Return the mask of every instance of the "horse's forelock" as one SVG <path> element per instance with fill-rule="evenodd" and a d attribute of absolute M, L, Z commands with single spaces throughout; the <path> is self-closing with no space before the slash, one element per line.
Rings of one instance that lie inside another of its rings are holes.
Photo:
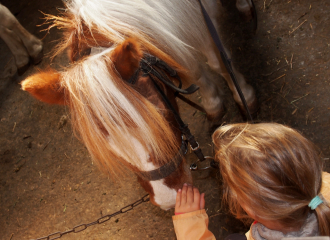
<path fill-rule="evenodd" d="M 90 153 L 97 159 L 104 169 L 109 171 L 118 170 L 118 166 L 123 166 L 128 163 L 138 167 L 141 154 L 138 154 L 135 147 L 132 143 L 132 138 L 136 139 L 141 145 L 144 150 L 152 155 L 156 165 L 160 165 L 167 161 L 174 155 L 178 147 L 175 143 L 174 136 L 168 124 L 153 105 L 125 83 L 119 76 L 111 63 L 111 59 L 107 57 L 111 49 L 108 50 L 79 62 L 67 71 L 62 73 L 63 82 L 68 94 L 72 115 L 73 124 L 74 128 L 87 147 Z M 108 145 L 110 141 L 112 146 Z"/>

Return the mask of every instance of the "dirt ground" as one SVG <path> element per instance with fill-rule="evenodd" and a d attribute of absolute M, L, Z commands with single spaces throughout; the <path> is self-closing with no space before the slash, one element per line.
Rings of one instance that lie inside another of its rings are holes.
<path fill-rule="evenodd" d="M 58 106 L 51 106 L 37 101 L 21 90 L 18 83 L 39 68 L 44 69 L 51 65 L 56 66 L 68 64 L 66 58 L 57 58 L 51 64 L 47 55 L 37 67 L 32 67 L 22 76 L 16 75 L 12 55 L 1 39 L 0 44 L 0 217 L 0 240 L 34 239 L 59 231 L 63 232 L 77 225 L 94 221 L 98 218 L 116 211 L 122 207 L 137 200 L 145 194 L 134 176 L 115 182 L 99 172 L 85 148 L 73 135 L 68 116 L 68 109 Z M 255 35 L 249 33 L 250 25 L 241 21 L 232 1 L 228 0 L 222 8 L 223 24 L 221 31 L 222 39 L 232 52 L 234 62 L 255 87 L 260 105 L 260 109 L 256 121 L 284 123 L 299 130 L 319 147 L 325 162 L 326 171 L 330 172 L 330 82 L 329 78 L 330 50 L 330 20 L 329 13 L 330 1 L 312 0 L 255 0 L 258 16 L 258 29 Z M 164 211 L 148 203 L 144 203 L 128 213 L 119 215 L 107 222 L 91 227 L 80 233 L 73 233 L 63 236 L 62 239 L 176 239 L 171 218 L 174 210 Z M 228 214 L 225 206 L 221 206 L 221 188 L 218 174 L 214 169 L 200 173 L 193 173 L 195 183 L 206 196 L 206 208 L 210 218 L 210 228 L 217 238 L 222 239 L 232 232 L 245 232 L 248 228 Z M 51 1 L 31 1 L 6 0 L 1 2 L 12 11 L 25 28 L 43 40 L 45 53 L 49 53 L 60 36 L 59 31 L 39 32 L 44 28 L 36 26 L 43 22 L 41 12 L 55 14 L 63 5 L 59 0 Z M 212 155 L 211 140 L 207 131 L 208 125 L 204 115 L 181 102 L 180 107 L 183 119 L 187 122 L 207 155 Z M 243 121 L 227 87 L 223 86 L 227 112 L 223 120 L 225 124 Z M 189 153 L 188 162 L 194 161 L 195 157 Z M 198 95 L 193 95 L 192 100 L 199 102 Z"/>

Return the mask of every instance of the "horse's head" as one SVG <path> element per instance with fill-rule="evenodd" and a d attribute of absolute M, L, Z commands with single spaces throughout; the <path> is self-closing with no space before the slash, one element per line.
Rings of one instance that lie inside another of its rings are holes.
<path fill-rule="evenodd" d="M 164 209 L 168 209 L 174 206 L 177 189 L 181 187 L 183 183 L 192 181 L 190 173 L 186 168 L 183 154 L 184 150 L 180 132 L 172 112 L 170 111 L 153 83 L 151 78 L 142 74 L 138 75 L 134 84 L 129 81 L 139 67 L 140 61 L 143 56 L 143 50 L 138 42 L 132 39 L 128 39 L 120 44 L 106 49 L 94 55 L 86 57 L 78 61 L 65 71 L 59 72 L 51 70 L 33 75 L 22 82 L 22 89 L 27 91 L 39 100 L 52 104 L 66 104 L 70 107 L 73 126 L 75 131 L 85 144 L 91 154 L 97 161 L 102 169 L 114 176 L 129 169 L 135 172 L 143 188 L 150 194 L 152 202 Z M 159 86 L 170 100 L 173 106 L 177 108 L 173 91 L 160 82 Z M 165 165 L 171 167 L 161 170 L 157 177 L 157 174 L 160 167 Z M 70 54 L 76 57 L 76 52 Z M 172 169 L 170 173 L 168 169 Z"/>

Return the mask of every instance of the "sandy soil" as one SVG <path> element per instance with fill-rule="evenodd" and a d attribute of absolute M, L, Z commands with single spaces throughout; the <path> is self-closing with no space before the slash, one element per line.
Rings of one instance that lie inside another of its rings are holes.
<path fill-rule="evenodd" d="M 137 200 L 145 194 L 133 176 L 115 182 L 99 172 L 84 146 L 73 136 L 68 115 L 68 109 L 58 106 L 51 106 L 37 101 L 21 90 L 18 83 L 39 68 L 44 69 L 51 65 L 56 67 L 68 64 L 65 56 L 56 59 L 51 63 L 47 55 L 39 66 L 30 68 L 21 78 L 16 74 L 11 53 L 3 41 L 0 41 L 0 218 L 0 238 L 6 240 L 37 238 L 54 232 L 67 230 L 77 225 L 94 221 L 98 218 L 116 211 L 128 204 Z M 330 18 L 328 12 L 330 2 L 317 0 L 287 0 L 283 1 L 255 0 L 258 14 L 258 32 L 254 35 L 249 33 L 250 25 L 242 22 L 232 2 L 221 8 L 224 23 L 221 30 L 222 38 L 233 54 L 233 60 L 241 71 L 245 74 L 257 91 L 260 109 L 255 121 L 272 121 L 286 124 L 297 129 L 317 144 L 324 158 L 326 171 L 330 172 L 330 100 L 329 96 L 330 84 L 329 76 L 330 50 Z M 80 233 L 64 235 L 61 239 L 176 239 L 171 219 L 174 210 L 164 211 L 148 203 L 144 203 L 128 213 L 120 215 L 105 223 L 91 227 Z M 230 234 L 234 232 L 245 232 L 248 228 L 228 214 L 225 206 L 221 206 L 221 187 L 218 174 L 214 169 L 200 173 L 193 173 L 195 183 L 206 196 L 206 206 L 210 219 L 210 228 L 219 240 Z M 14 13 L 25 28 L 43 40 L 46 53 L 50 52 L 60 35 L 59 31 L 41 32 L 42 27 L 35 26 L 42 23 L 42 12 L 56 14 L 62 6 L 61 1 L 12 1 L 6 0 L 1 2 Z M 181 102 L 180 107 L 183 119 L 187 122 L 207 155 L 212 155 L 211 141 L 205 116 Z M 227 87 L 224 84 L 224 93 L 227 112 L 223 120 L 224 124 L 243 121 Z M 189 153 L 188 162 L 194 161 L 195 157 Z M 190 97 L 198 103 L 198 94 Z"/>

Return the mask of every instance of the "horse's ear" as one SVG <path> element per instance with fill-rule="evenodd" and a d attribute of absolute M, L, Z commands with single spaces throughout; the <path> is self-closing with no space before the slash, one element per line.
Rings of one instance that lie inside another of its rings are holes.
<path fill-rule="evenodd" d="M 139 66 L 140 59 L 142 58 L 143 54 L 140 44 L 135 40 L 131 38 L 129 38 L 115 48 L 112 52 L 110 57 L 115 66 L 116 69 L 121 76 L 124 80 L 129 80 L 130 78 L 138 68 Z"/>
<path fill-rule="evenodd" d="M 22 89 L 29 92 L 32 96 L 41 101 L 51 104 L 56 104 L 65 105 L 64 93 L 64 89 L 60 83 L 60 74 L 53 70 L 48 70 L 48 71 L 35 74 L 29 77 L 21 82 Z"/>

